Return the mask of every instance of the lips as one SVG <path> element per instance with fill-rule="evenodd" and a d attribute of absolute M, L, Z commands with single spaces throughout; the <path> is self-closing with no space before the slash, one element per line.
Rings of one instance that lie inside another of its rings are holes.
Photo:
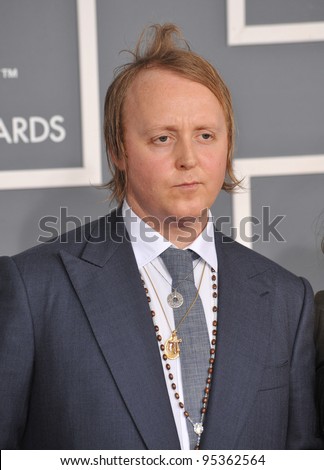
<path fill-rule="evenodd" d="M 185 188 L 183 189 L 189 188 L 187 189 L 196 188 L 200 183 L 196 181 L 191 181 L 193 182 L 185 182 L 175 186 L 175 187 L 180 188 Z"/>
<path fill-rule="evenodd" d="M 177 188 L 184 186 L 194 186 L 201 183 L 198 182 L 200 181 L 190 181 L 186 182 L 179 184 L 176 185 Z"/>

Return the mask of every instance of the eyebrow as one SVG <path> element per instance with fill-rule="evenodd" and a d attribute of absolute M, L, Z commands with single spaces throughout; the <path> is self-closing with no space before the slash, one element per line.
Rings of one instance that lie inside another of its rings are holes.
<path fill-rule="evenodd" d="M 148 134 L 152 132 L 156 132 L 171 131 L 176 132 L 178 131 L 178 127 L 173 125 L 160 125 L 156 126 L 144 129 L 143 134 Z M 223 130 L 224 126 L 226 129 L 226 124 L 225 126 L 221 125 L 215 126 L 215 124 L 209 123 L 210 124 L 206 123 L 204 125 L 200 125 L 194 128 L 195 131 L 203 130 L 208 129 L 212 130 L 216 132 Z"/>

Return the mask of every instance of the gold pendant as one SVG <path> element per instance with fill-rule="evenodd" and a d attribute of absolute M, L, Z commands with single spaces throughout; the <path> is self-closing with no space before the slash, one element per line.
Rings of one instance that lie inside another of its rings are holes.
<path fill-rule="evenodd" d="M 175 330 L 171 333 L 171 337 L 165 341 L 164 346 L 165 344 L 165 349 L 164 353 L 165 353 L 168 359 L 172 360 L 177 359 L 180 355 L 180 348 L 179 343 L 181 343 L 182 339 L 177 337 L 177 331 Z"/>

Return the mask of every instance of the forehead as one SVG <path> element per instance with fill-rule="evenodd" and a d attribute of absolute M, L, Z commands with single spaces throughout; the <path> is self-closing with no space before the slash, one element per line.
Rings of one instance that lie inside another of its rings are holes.
<path fill-rule="evenodd" d="M 179 100 L 179 102 L 187 97 L 194 98 L 198 101 L 214 102 L 219 107 L 221 106 L 215 93 L 202 83 L 195 81 L 171 70 L 160 68 L 151 68 L 149 69 L 141 70 L 130 85 L 126 93 L 124 101 L 124 106 L 126 114 L 130 107 L 138 109 L 142 107 L 144 102 L 147 104 L 151 103 L 152 105 L 157 102 L 161 104 L 172 101 L 175 103 Z"/>
<path fill-rule="evenodd" d="M 141 70 L 136 76 L 130 85 L 128 89 L 127 94 L 131 94 L 151 88 L 167 88 L 171 86 L 175 86 L 180 83 L 181 84 L 190 83 L 199 85 L 207 89 L 209 89 L 208 87 L 194 80 L 190 77 L 172 70 L 156 67 L 150 67 L 150 68 Z"/>

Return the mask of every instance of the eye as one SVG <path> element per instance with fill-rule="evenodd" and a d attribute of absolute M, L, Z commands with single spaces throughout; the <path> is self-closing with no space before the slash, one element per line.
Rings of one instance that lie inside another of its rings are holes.
<path fill-rule="evenodd" d="M 203 140 L 208 140 L 212 138 L 212 135 L 209 133 L 202 133 L 201 136 Z"/>
<path fill-rule="evenodd" d="M 162 136 L 155 137 L 153 140 L 154 143 L 159 144 L 167 143 L 169 140 L 169 136 L 167 135 L 160 135 Z"/>

